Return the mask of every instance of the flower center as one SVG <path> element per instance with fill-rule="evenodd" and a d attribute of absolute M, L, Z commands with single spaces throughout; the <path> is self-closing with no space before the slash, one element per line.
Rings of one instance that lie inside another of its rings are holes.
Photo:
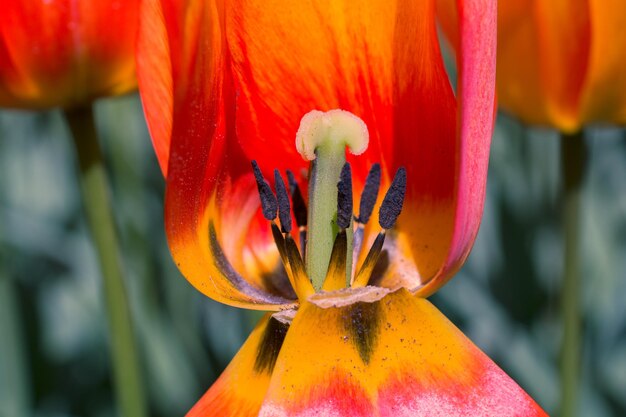
<path fill-rule="evenodd" d="M 358 271 L 353 267 L 361 251 L 365 225 L 369 220 L 377 200 L 381 177 L 380 165 L 375 164 L 371 167 L 361 194 L 358 217 L 353 215 L 352 177 L 350 165 L 345 162 L 346 146 L 357 156 L 366 150 L 369 138 L 365 123 L 353 114 L 342 110 L 332 110 L 326 113 L 314 111 L 304 116 L 296 137 L 296 147 L 304 159 L 311 161 L 308 192 L 308 211 L 294 175 L 288 170 L 289 192 L 280 173 L 275 169 L 275 195 L 265 180 L 257 163 L 253 160 L 252 165 L 261 201 L 263 215 L 271 224 L 273 236 L 289 279 L 299 299 L 307 298 L 318 290 L 330 291 L 348 287 L 361 287 L 367 285 L 381 253 L 387 229 L 392 228 L 402 208 L 406 186 L 406 170 L 399 168 L 379 208 L 379 223 L 382 229 L 376 238 Z M 292 206 L 299 234 L 299 248 L 292 236 Z M 280 227 L 275 221 L 278 216 Z"/>

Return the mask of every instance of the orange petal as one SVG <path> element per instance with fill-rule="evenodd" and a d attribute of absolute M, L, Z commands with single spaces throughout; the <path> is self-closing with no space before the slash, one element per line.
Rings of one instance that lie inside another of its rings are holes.
<path fill-rule="evenodd" d="M 186 417 L 257 417 L 271 377 L 272 371 L 287 331 L 288 325 L 266 314 L 256 327 L 237 354 L 223 373 L 198 402 L 188 413 Z"/>
<path fill-rule="evenodd" d="M 267 417 L 332 415 L 337 416 L 484 416 L 546 416 L 539 406 L 512 380 L 426 300 L 415 297 L 404 289 L 391 294 L 381 288 L 366 287 L 353 299 L 345 292 L 316 295 L 297 312 L 280 351 L 259 416 Z"/>
<path fill-rule="evenodd" d="M 624 3 L 620 1 L 583 0 L 546 2 L 534 0 L 512 0 L 499 3 L 498 34 L 498 88 L 499 100 L 502 107 L 529 123 L 550 125 L 568 133 L 580 129 L 584 124 L 597 122 L 626 123 L 626 85 L 624 52 L 626 48 L 626 37 L 622 29 L 626 21 L 626 11 Z M 446 9 L 445 20 L 450 20 Z M 449 0 L 438 0 L 443 3 Z"/>
<path fill-rule="evenodd" d="M 554 0 L 549 2 L 541 1 L 535 1 L 534 7 L 539 45 L 539 53 L 542 87 L 547 99 L 547 109 L 551 122 L 562 130 L 569 131 L 579 130 L 581 122 L 579 116 L 580 95 L 587 70 L 590 44 L 590 29 L 589 0 Z M 523 55 L 518 55 L 518 61 L 524 60 Z"/>
<path fill-rule="evenodd" d="M 70 106 L 84 104 L 98 97 L 121 94 L 129 91 L 136 87 L 134 53 L 139 1 L 113 2 L 106 0 L 55 0 L 51 1 L 37 0 L 32 1 L 8 0 L 3 2 L 0 20 L 0 90 L 5 90 L 7 94 L 0 93 L 0 105 L 21 108 L 44 108 L 58 106 Z"/>
<path fill-rule="evenodd" d="M 585 84 L 581 101 L 581 118 L 583 122 L 590 123 L 595 122 L 626 123 L 626 33 L 624 29 L 626 25 L 626 3 L 619 0 L 589 0 L 591 27 L 591 49 Z"/>
<path fill-rule="evenodd" d="M 539 51 L 540 46 L 533 12 L 534 0 L 509 0 L 498 5 L 497 77 L 498 102 L 501 107 L 528 123 L 539 124 L 548 124 L 546 97 L 541 85 Z"/>

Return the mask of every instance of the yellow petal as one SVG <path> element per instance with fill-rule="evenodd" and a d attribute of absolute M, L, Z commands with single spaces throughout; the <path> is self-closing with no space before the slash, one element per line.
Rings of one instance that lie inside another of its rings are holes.
<path fill-rule="evenodd" d="M 259 416 L 469 416 L 545 416 L 545 414 L 523 390 L 474 345 L 427 300 L 415 297 L 403 289 L 393 293 L 381 288 L 366 287 L 356 290 L 314 295 L 301 307 L 292 323 L 279 355 L 261 411 Z"/>

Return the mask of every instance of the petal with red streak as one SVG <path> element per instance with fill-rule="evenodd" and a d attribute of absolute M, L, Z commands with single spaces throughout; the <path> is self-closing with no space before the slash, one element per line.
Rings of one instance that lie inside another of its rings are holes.
<path fill-rule="evenodd" d="M 139 38 L 139 66 L 141 83 L 155 82 L 158 89 L 151 93 L 147 85 L 142 94 L 160 164 L 167 169 L 165 219 L 168 242 L 174 259 L 184 276 L 199 290 L 209 297 L 227 304 L 259 309 L 278 309 L 293 302 L 279 293 L 282 284 L 267 280 L 268 259 L 277 260 L 277 250 L 269 251 L 269 258 L 264 253 L 270 242 L 269 225 L 265 222 L 265 233 L 246 234 L 250 230 L 262 230 L 257 227 L 260 220 L 256 215 L 259 204 L 251 174 L 242 176 L 243 169 L 251 170 L 236 148 L 230 123 L 231 91 L 228 74 L 228 55 L 225 51 L 220 10 L 214 2 L 195 0 L 185 2 L 165 1 L 145 3 Z M 169 123 L 158 120 L 160 111 L 172 113 L 170 146 L 167 152 Z M 256 267 L 251 253 L 262 257 L 263 264 Z M 270 274 L 272 278 L 281 279 L 281 274 Z M 155 47 L 157 53 L 151 57 L 151 47 Z"/>

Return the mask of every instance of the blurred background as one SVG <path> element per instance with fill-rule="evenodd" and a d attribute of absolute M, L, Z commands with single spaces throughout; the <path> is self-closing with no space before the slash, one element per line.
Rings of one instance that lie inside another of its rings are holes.
<path fill-rule="evenodd" d="M 83 416 L 114 417 L 106 322 L 97 259 L 87 231 L 79 195 L 74 151 L 61 114 L 55 111 L 39 113 L 0 111 L 0 417 L 26 416 L 49 417 Z M 512 118 L 500 114 L 493 138 L 486 205 L 481 230 L 470 258 L 460 273 L 431 299 L 440 309 L 550 413 L 558 410 L 559 295 L 562 272 L 562 248 L 560 208 L 559 141 L 555 132 L 526 128 Z M 164 183 L 151 147 L 137 95 L 97 102 L 96 115 L 110 178 L 140 352 L 152 416 L 182 416 L 219 375 L 252 329 L 259 315 L 218 304 L 196 292 L 179 273 L 171 260 L 163 230 L 163 201 Z M 580 416 L 606 417 L 626 415 L 626 234 L 626 131 L 617 129 L 587 130 L 590 164 L 584 187 L 583 226 L 583 372 Z"/>

